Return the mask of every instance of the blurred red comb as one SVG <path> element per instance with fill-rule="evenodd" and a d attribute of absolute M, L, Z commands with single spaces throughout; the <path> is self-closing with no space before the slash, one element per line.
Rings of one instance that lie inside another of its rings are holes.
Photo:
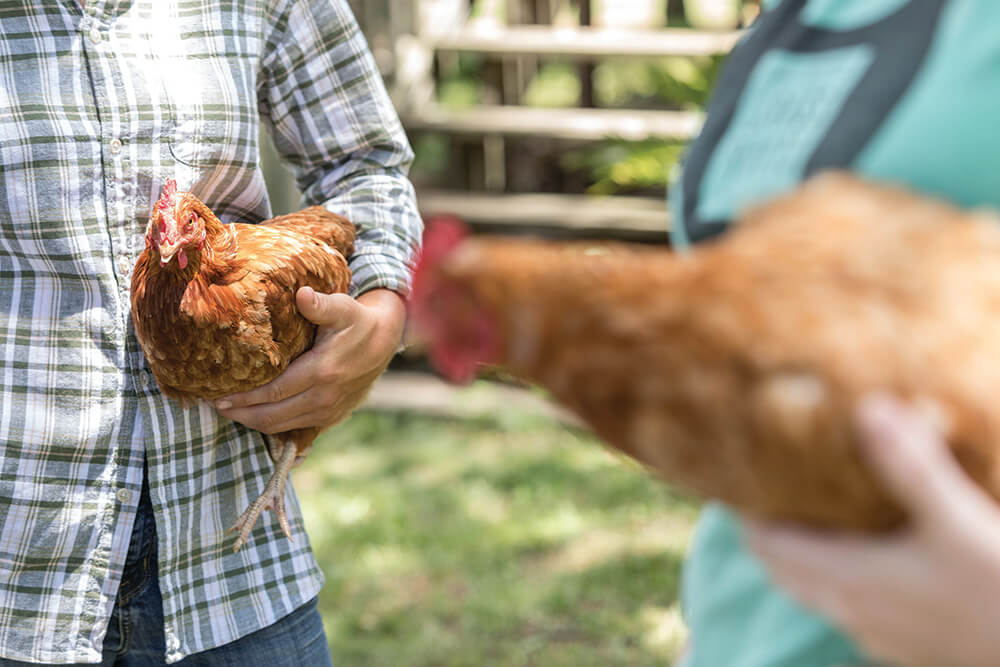
<path fill-rule="evenodd" d="M 424 235 L 423 246 L 421 254 L 421 261 L 434 262 L 439 261 L 461 243 L 470 234 L 468 226 L 454 215 L 441 215 L 432 217 L 428 221 Z"/>
<path fill-rule="evenodd" d="M 451 215 L 441 215 L 428 218 L 425 229 L 422 247 L 417 259 L 416 266 L 413 276 L 413 287 L 411 295 L 411 301 L 418 301 L 414 297 L 421 295 L 434 284 L 435 279 L 432 275 L 435 267 L 441 263 L 469 234 L 469 230 L 466 224 L 456 217 Z"/>

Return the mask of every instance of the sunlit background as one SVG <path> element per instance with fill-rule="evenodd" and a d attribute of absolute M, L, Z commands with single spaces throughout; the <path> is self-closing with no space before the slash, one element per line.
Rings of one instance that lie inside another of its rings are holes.
<path fill-rule="evenodd" d="M 328 579 L 319 602 L 336 665 L 663 665 L 675 659 L 686 637 L 678 602 L 678 580 L 697 505 L 602 446 L 535 391 L 493 378 L 459 390 L 445 385 L 431 375 L 416 349 L 397 358 L 360 413 L 321 436 L 307 461 L 292 474 L 304 506 L 310 537 Z M 357 0 L 352 2 L 418 155 L 412 175 L 425 216 L 455 212 L 482 233 L 506 232 L 664 242 L 669 223 L 664 202 L 675 163 L 695 130 L 723 57 L 758 10 L 755 3 L 725 0 Z M 294 185 L 266 141 L 264 162 L 276 214 L 298 209 Z"/>

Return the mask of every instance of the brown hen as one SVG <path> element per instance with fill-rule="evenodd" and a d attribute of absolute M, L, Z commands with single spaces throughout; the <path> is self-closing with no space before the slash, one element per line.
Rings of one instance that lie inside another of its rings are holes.
<path fill-rule="evenodd" d="M 306 285 L 322 293 L 346 292 L 352 277 L 345 258 L 352 252 L 355 230 L 348 220 L 317 206 L 255 225 L 238 223 L 223 225 L 213 212 L 192 193 L 177 191 L 176 182 L 169 180 L 154 208 L 146 234 L 146 247 L 134 267 L 131 290 L 132 312 L 136 335 L 163 394 L 180 400 L 211 399 L 256 388 L 274 379 L 313 343 L 317 327 L 299 314 L 296 304 L 296 291 Z M 293 430 L 268 437 L 269 450 L 277 466 L 263 493 L 249 506 L 231 529 L 240 531 L 234 550 L 242 548 L 263 509 L 272 508 L 286 537 L 292 538 L 283 503 L 285 482 L 297 456 L 306 454 L 320 429 Z"/>
<path fill-rule="evenodd" d="M 1000 414 L 992 394 L 1000 383 L 1000 221 L 993 215 L 966 212 L 896 188 L 866 183 L 846 174 L 827 174 L 747 214 L 727 236 L 683 255 L 658 249 L 517 240 L 462 239 L 462 231 L 450 225 L 429 228 L 410 303 L 414 324 L 428 341 L 433 362 L 449 377 L 468 380 L 481 364 L 495 365 L 543 386 L 590 425 L 600 437 L 671 481 L 755 515 L 835 528 L 882 531 L 901 522 L 903 512 L 859 457 L 851 415 L 858 398 L 874 390 L 889 391 L 924 408 L 936 421 L 964 469 L 994 497 L 1000 497 Z"/>

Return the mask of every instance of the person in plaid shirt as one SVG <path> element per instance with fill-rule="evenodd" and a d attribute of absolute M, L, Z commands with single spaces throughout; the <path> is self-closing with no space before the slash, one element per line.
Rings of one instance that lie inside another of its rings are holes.
<path fill-rule="evenodd" d="M 260 432 L 300 416 L 321 427 L 337 422 L 387 364 L 400 339 L 410 271 L 422 228 L 406 173 L 413 155 L 346 0 L 235 0 L 225 3 L 178 0 L 24 0 L 0 3 L 0 626 L 0 665 L 39 664 L 324 665 L 331 661 L 315 600 L 324 579 L 312 555 L 294 492 L 286 499 L 295 541 L 284 539 L 275 521 L 262 520 L 244 549 L 233 554 L 227 527 L 265 483 L 272 469 Z M 168 177 L 209 203 L 224 221 L 261 221 L 271 215 L 259 162 L 258 132 L 261 121 L 295 173 L 305 204 L 320 204 L 353 220 L 359 231 L 352 267 L 352 299 L 325 297 L 308 316 L 322 326 L 317 349 L 339 368 L 337 380 L 323 380 L 306 364 L 294 364 L 267 388 L 239 396 L 221 413 L 206 403 L 184 407 L 160 395 L 129 322 L 129 284 L 153 203 Z"/>

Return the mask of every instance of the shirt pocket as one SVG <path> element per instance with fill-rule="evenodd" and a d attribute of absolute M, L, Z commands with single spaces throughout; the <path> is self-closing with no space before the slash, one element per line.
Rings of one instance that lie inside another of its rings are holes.
<path fill-rule="evenodd" d="M 239 59 L 228 61 L 220 57 L 185 62 L 185 77 L 165 80 L 172 126 L 167 136 L 170 153 L 176 161 L 193 168 L 210 171 L 255 169 L 259 160 L 258 139 L 259 120 L 254 89 L 248 72 L 241 71 Z"/>
<path fill-rule="evenodd" d="M 227 170 L 252 163 L 239 147 L 239 139 L 229 136 L 225 127 L 218 127 L 226 123 L 198 117 L 179 115 L 174 121 L 173 128 L 168 139 L 169 153 L 174 160 L 188 167 L 204 171 Z"/>
<path fill-rule="evenodd" d="M 269 214 L 264 182 L 259 164 L 259 116 L 255 88 L 254 70 L 249 59 L 238 56 L 209 55 L 177 63 L 184 76 L 164 76 L 169 127 L 165 135 L 170 157 L 173 161 L 173 177 L 205 201 L 227 202 L 227 209 L 215 211 L 221 218 L 248 221 L 261 219 Z"/>
<path fill-rule="evenodd" d="M 251 15 L 238 33 L 231 31 L 234 20 L 230 9 L 179 17 L 169 25 L 173 38 L 153 55 L 164 102 L 166 128 L 163 135 L 170 174 L 180 185 L 211 205 L 222 220 L 256 221 L 270 216 L 263 175 L 260 168 L 259 141 L 260 122 L 257 87 L 261 42 L 259 28 Z"/>
<path fill-rule="evenodd" d="M 258 161 L 257 135 L 259 122 L 256 87 L 259 55 L 255 50 L 260 43 L 254 21 L 239 32 L 240 39 L 230 34 L 233 21 L 232 9 L 176 17 L 167 28 L 170 38 L 152 56 L 156 60 L 170 125 L 166 137 L 172 159 L 184 165 L 206 171 L 254 169 Z"/>

